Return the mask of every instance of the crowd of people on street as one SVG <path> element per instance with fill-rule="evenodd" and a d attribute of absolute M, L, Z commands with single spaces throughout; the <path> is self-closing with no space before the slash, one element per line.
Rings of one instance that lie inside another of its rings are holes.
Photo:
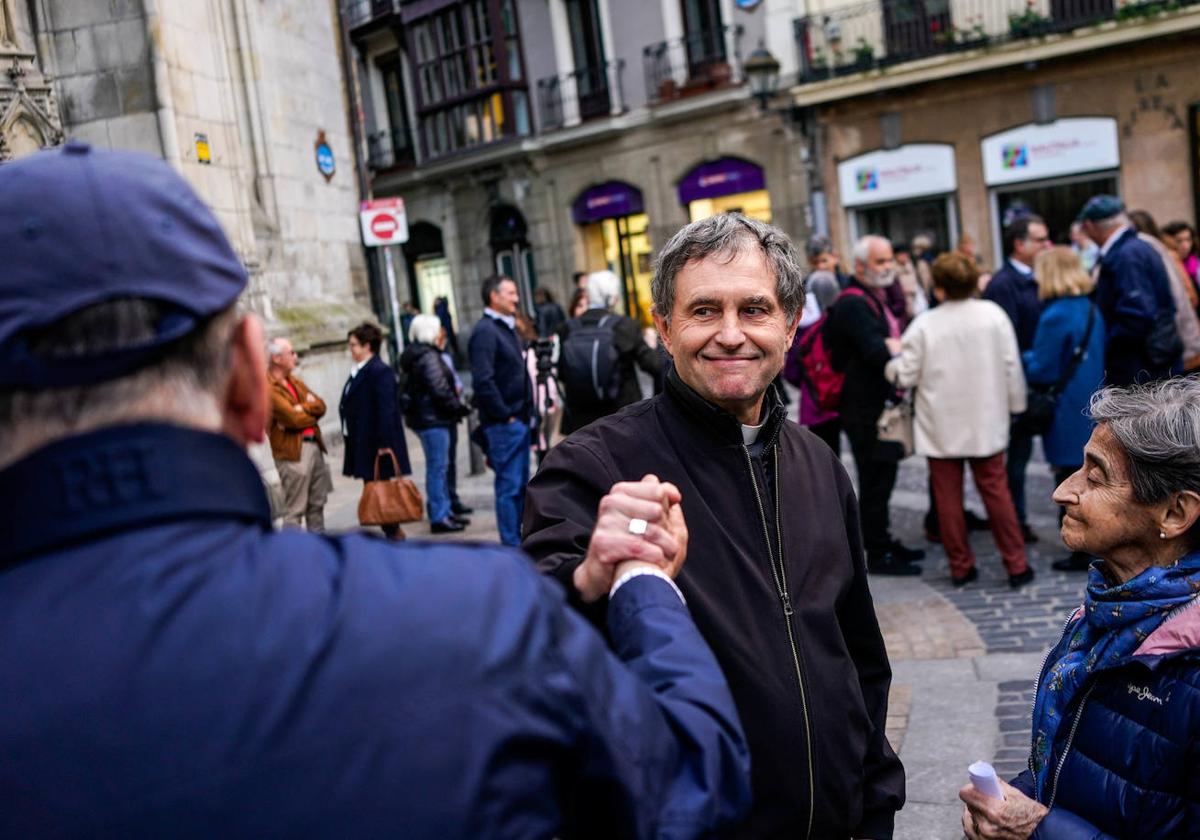
<path fill-rule="evenodd" d="M 963 787 L 962 831 L 970 838 L 1150 837 L 1188 835 L 1200 820 L 1200 378 L 1194 236 L 1187 226 L 1129 212 L 1111 195 L 1089 199 L 1072 231 L 1072 244 L 1052 243 L 1046 223 L 1030 211 L 1010 219 L 1004 233 L 1005 263 L 989 275 L 964 236 L 955 249 L 934 255 L 932 240 L 900 249 L 878 234 L 854 243 L 851 273 L 825 237 L 800 252 L 779 228 L 732 212 L 692 221 L 660 250 L 651 286 L 654 342 L 623 312 L 620 278 L 606 270 L 579 277 L 566 311 L 547 292 L 524 310 L 516 282 L 502 274 L 480 284 L 483 313 L 466 345 L 470 394 L 456 366 L 462 361 L 445 299 L 408 319 L 395 370 L 383 357 L 386 334 L 364 322 L 348 332 L 351 363 L 338 408 L 345 475 L 370 485 L 412 473 L 405 437 L 412 431 L 425 457 L 425 513 L 435 533 L 462 533 L 469 511 L 455 495 L 458 426 L 474 411 L 472 437 L 492 470 L 500 544 L 399 544 L 402 521 L 375 520 L 389 539 L 355 531 L 338 536 L 272 527 L 272 509 L 248 448 L 267 441 L 283 486 L 278 514 L 321 533 L 331 481 L 320 423 L 328 407 L 297 373 L 296 348 L 237 307 L 248 276 L 211 212 L 162 160 L 74 143 L 0 167 L 0 836 L 499 836 L 890 838 L 905 799 L 905 769 L 886 735 L 891 669 L 869 585 L 869 574 L 919 575 L 924 552 L 901 543 L 890 530 L 890 502 L 900 461 L 913 453 L 930 464 L 927 532 L 942 543 L 957 587 L 979 579 L 967 531 L 989 527 L 1014 589 L 1035 578 L 1025 546 L 1034 539 L 1023 487 L 1038 438 L 1057 477 L 1065 569 L 1087 568 L 1083 601 L 1037 674 L 1028 770 L 1001 784 L 1003 799 Z M 967 466 L 985 506 L 986 519 L 963 509 Z M 788 415 L 783 379 L 800 388 L 798 425 Z M 857 471 L 857 491 L 839 455 L 844 432 Z M 126 222 L 98 238 L 98 225 L 118 212 Z"/>

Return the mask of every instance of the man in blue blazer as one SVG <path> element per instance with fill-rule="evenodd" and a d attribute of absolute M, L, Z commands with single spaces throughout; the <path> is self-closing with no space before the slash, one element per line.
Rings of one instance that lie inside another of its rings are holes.
<path fill-rule="evenodd" d="M 1041 217 L 1031 214 L 1017 216 L 1004 230 L 1006 261 L 995 273 L 985 289 L 984 298 L 998 304 L 1006 312 L 1016 331 L 1019 349 L 1022 353 L 1032 348 L 1038 322 L 1043 307 L 1033 269 L 1034 261 L 1038 253 L 1052 246 L 1047 227 Z M 1010 442 L 1006 460 L 1008 484 L 1026 543 L 1037 542 L 1037 537 L 1027 523 L 1025 492 L 1025 472 L 1032 454 L 1033 437 L 1021 429 L 1020 424 L 1014 424 L 1010 431 Z"/>
<path fill-rule="evenodd" d="M 1179 363 L 1179 357 L 1168 361 L 1151 358 L 1146 341 L 1157 327 L 1169 335 L 1174 328 L 1175 307 L 1163 261 L 1149 245 L 1139 240 L 1120 200 L 1112 196 L 1095 196 L 1086 203 L 1079 216 L 1084 232 L 1100 246 L 1100 261 L 1094 298 L 1107 324 L 1107 340 L 1105 352 L 1106 385 L 1124 386 L 1169 378 Z"/>
<path fill-rule="evenodd" d="M 519 298 L 515 282 L 509 277 L 494 275 L 484 280 L 480 294 L 486 310 L 469 338 L 469 355 L 473 383 L 473 403 L 478 413 L 488 459 L 495 474 L 494 489 L 497 523 L 502 544 L 520 546 L 520 524 L 523 516 L 525 486 L 528 480 L 530 463 L 530 415 L 532 404 L 531 386 L 522 342 L 515 329 Z"/>

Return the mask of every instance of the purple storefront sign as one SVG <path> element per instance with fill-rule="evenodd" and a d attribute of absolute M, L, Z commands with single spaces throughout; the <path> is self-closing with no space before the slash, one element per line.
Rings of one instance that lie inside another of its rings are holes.
<path fill-rule="evenodd" d="M 765 189 L 765 178 L 761 168 L 749 162 L 734 158 L 724 158 L 701 164 L 690 171 L 679 183 L 678 192 L 680 202 L 685 206 L 696 200 L 715 198 L 733 194 L 755 191 Z"/>
<path fill-rule="evenodd" d="M 572 216 L 575 224 L 587 224 L 611 218 L 621 217 L 643 212 L 644 206 L 642 192 L 635 187 L 619 181 L 612 181 L 587 188 L 576 198 L 572 205 Z"/>

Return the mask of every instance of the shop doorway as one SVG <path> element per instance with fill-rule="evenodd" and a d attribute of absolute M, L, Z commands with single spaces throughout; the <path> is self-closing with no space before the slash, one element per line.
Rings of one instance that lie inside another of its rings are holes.
<path fill-rule="evenodd" d="M 577 263 L 582 271 L 611 270 L 621 278 L 624 292 L 623 311 L 644 326 L 652 325 L 650 284 L 652 276 L 652 261 L 648 225 L 641 191 L 625 182 L 612 181 L 585 189 L 572 203 L 572 215 L 580 234 Z"/>
<path fill-rule="evenodd" d="M 1033 212 L 1045 221 L 1052 241 L 1058 244 L 1069 244 L 1070 226 L 1088 199 L 1099 194 L 1118 195 L 1118 172 L 1104 172 L 1010 185 L 994 189 L 991 194 L 993 230 L 996 264 L 1003 260 L 1002 232 L 1005 225 L 1022 212 Z"/>
<path fill-rule="evenodd" d="M 688 211 L 689 219 L 695 221 L 721 213 L 739 212 L 751 218 L 768 223 L 772 221 L 770 198 L 765 186 L 765 178 L 762 168 L 743 159 L 728 157 L 700 164 L 688 172 L 680 181 L 678 187 L 679 200 Z"/>
<path fill-rule="evenodd" d="M 930 237 L 934 253 L 950 250 L 956 244 L 959 232 L 957 215 L 953 195 L 898 202 L 889 204 L 859 207 L 851 213 L 851 241 L 856 242 L 861 236 L 872 234 L 884 236 L 896 244 L 910 244 L 917 235 Z"/>
<path fill-rule="evenodd" d="M 410 302 L 422 313 L 432 313 L 434 302 L 438 297 L 446 297 L 454 323 L 459 324 L 454 290 L 453 277 L 449 262 L 445 256 L 441 229 L 430 222 L 418 221 L 409 225 L 409 239 L 402 247 L 407 275 L 407 296 L 403 296 L 401 303 Z"/>
<path fill-rule="evenodd" d="M 537 284 L 532 249 L 527 238 L 527 224 L 522 214 L 516 207 L 506 204 L 496 204 L 489 210 L 489 243 L 492 249 L 496 273 L 512 278 L 516 284 L 522 308 L 532 317 L 534 313 L 533 292 Z"/>

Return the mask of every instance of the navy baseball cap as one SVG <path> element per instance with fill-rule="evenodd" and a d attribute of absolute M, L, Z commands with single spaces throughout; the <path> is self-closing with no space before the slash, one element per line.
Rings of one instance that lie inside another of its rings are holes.
<path fill-rule="evenodd" d="M 1125 208 L 1121 200 L 1112 195 L 1095 195 L 1087 201 L 1080 212 L 1077 221 L 1088 221 L 1097 222 L 1112 218 L 1124 212 Z"/>
<path fill-rule="evenodd" d="M 0 166 L 0 389 L 37 390 L 87 385 L 126 375 L 154 361 L 168 345 L 183 338 L 209 318 L 233 305 L 248 282 L 246 272 L 211 212 L 181 176 L 160 159 L 140 153 L 96 149 L 75 141 Z M 154 337 L 136 345 L 85 356 L 43 358 L 30 351 L 31 339 L 60 320 L 96 304 L 123 298 L 142 299 L 159 303 L 163 312 Z"/>

